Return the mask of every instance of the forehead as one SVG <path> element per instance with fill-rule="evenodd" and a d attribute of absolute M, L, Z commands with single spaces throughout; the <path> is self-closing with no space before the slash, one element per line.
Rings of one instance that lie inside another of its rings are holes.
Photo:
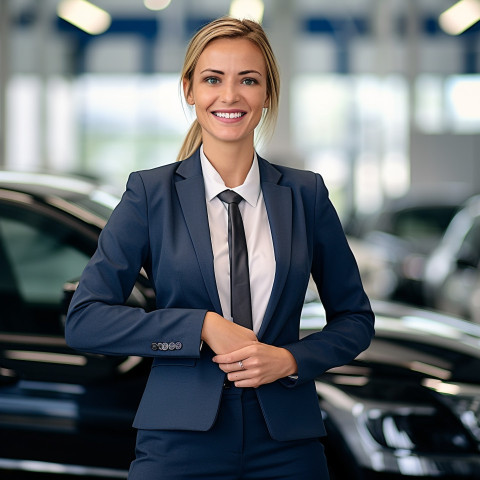
<path fill-rule="evenodd" d="M 211 68 L 217 70 L 231 69 L 240 71 L 254 69 L 264 73 L 266 69 L 264 57 L 259 47 L 250 40 L 243 38 L 221 38 L 212 41 L 205 47 L 198 60 L 196 69 L 202 70 L 206 68 Z"/>

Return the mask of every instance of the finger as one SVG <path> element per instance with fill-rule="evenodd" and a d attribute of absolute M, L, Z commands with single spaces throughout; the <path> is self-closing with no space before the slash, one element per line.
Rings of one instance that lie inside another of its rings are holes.
<path fill-rule="evenodd" d="M 217 363 L 226 364 L 233 364 L 240 361 L 244 360 L 250 356 L 249 352 L 250 352 L 252 347 L 248 346 L 227 354 L 222 354 L 214 356 L 212 360 Z"/>
<path fill-rule="evenodd" d="M 255 354 L 258 349 L 260 344 L 253 345 L 249 345 L 248 347 L 244 347 L 229 353 L 225 353 L 220 355 L 215 355 L 212 360 L 217 363 L 233 363 L 243 361 L 248 358 Z"/>
<path fill-rule="evenodd" d="M 260 378 L 255 377 L 251 376 L 253 377 L 241 378 L 237 379 L 239 380 L 232 380 L 235 386 L 237 387 L 246 388 L 250 387 L 251 388 L 256 388 L 261 385 L 262 382 L 258 379 Z"/>
<path fill-rule="evenodd" d="M 245 361 L 243 361 L 241 365 L 240 362 L 218 364 L 219 368 L 226 373 L 241 371 L 246 369 Z"/>
<path fill-rule="evenodd" d="M 256 388 L 260 385 L 250 379 L 247 380 L 245 380 L 234 382 L 234 385 L 239 388 Z"/>
<path fill-rule="evenodd" d="M 227 378 L 232 382 L 236 382 L 247 381 L 252 379 L 252 375 L 246 371 L 239 371 L 235 372 L 231 372 L 227 374 Z"/>

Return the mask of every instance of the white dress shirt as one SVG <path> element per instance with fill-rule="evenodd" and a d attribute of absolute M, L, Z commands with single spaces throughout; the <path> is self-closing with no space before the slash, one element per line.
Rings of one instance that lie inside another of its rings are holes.
<path fill-rule="evenodd" d="M 252 166 L 243 184 L 232 189 L 244 198 L 239 207 L 244 225 L 248 254 L 251 296 L 253 329 L 256 334 L 259 332 L 271 293 L 275 274 L 276 265 L 273 244 L 269 222 L 260 184 L 260 176 L 257 157 L 255 153 Z M 204 154 L 202 145 L 200 152 L 201 163 L 205 185 L 206 201 L 212 248 L 214 259 L 214 270 L 223 316 L 227 319 L 232 320 L 230 298 L 230 272 L 228 238 L 228 206 L 216 196 L 227 188 L 221 177 Z"/>

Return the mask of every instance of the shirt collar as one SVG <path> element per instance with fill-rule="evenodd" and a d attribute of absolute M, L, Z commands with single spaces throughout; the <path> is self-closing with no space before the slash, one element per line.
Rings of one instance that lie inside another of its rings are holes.
<path fill-rule="evenodd" d="M 243 184 L 232 189 L 244 198 L 245 201 L 253 207 L 256 206 L 260 193 L 260 176 L 256 152 L 255 151 L 252 165 Z M 204 153 L 202 144 L 200 151 L 201 164 L 205 185 L 206 199 L 210 201 L 227 188 L 224 183 L 220 175 L 209 161 Z"/>

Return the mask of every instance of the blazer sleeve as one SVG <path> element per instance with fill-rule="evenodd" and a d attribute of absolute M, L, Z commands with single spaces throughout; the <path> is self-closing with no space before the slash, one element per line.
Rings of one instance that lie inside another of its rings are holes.
<path fill-rule="evenodd" d="M 201 331 L 207 310 L 176 308 L 159 309 L 148 313 L 143 309 L 124 305 L 131 292 L 140 271 L 149 256 L 149 238 L 147 197 L 141 175 L 133 172 L 128 179 L 126 190 L 122 198 L 99 237 L 97 250 L 85 268 L 69 308 L 66 321 L 65 336 L 67 343 L 73 348 L 87 352 L 111 355 L 166 356 L 199 357 L 200 353 Z M 159 342 L 172 346 L 166 350 L 156 349 L 154 344 Z M 165 277 L 168 282 L 169 272 L 165 272 Z"/>
<path fill-rule="evenodd" d="M 328 197 L 328 191 L 320 175 L 316 174 L 316 195 L 314 215 L 312 277 L 315 282 L 326 313 L 326 325 L 323 330 L 307 336 L 295 343 L 285 346 L 293 354 L 298 366 L 298 380 L 286 382 L 286 386 L 294 386 L 313 379 L 333 367 L 347 364 L 368 347 L 374 334 L 374 316 L 368 299 L 363 288 L 356 261 L 350 249 L 338 216 Z"/>

